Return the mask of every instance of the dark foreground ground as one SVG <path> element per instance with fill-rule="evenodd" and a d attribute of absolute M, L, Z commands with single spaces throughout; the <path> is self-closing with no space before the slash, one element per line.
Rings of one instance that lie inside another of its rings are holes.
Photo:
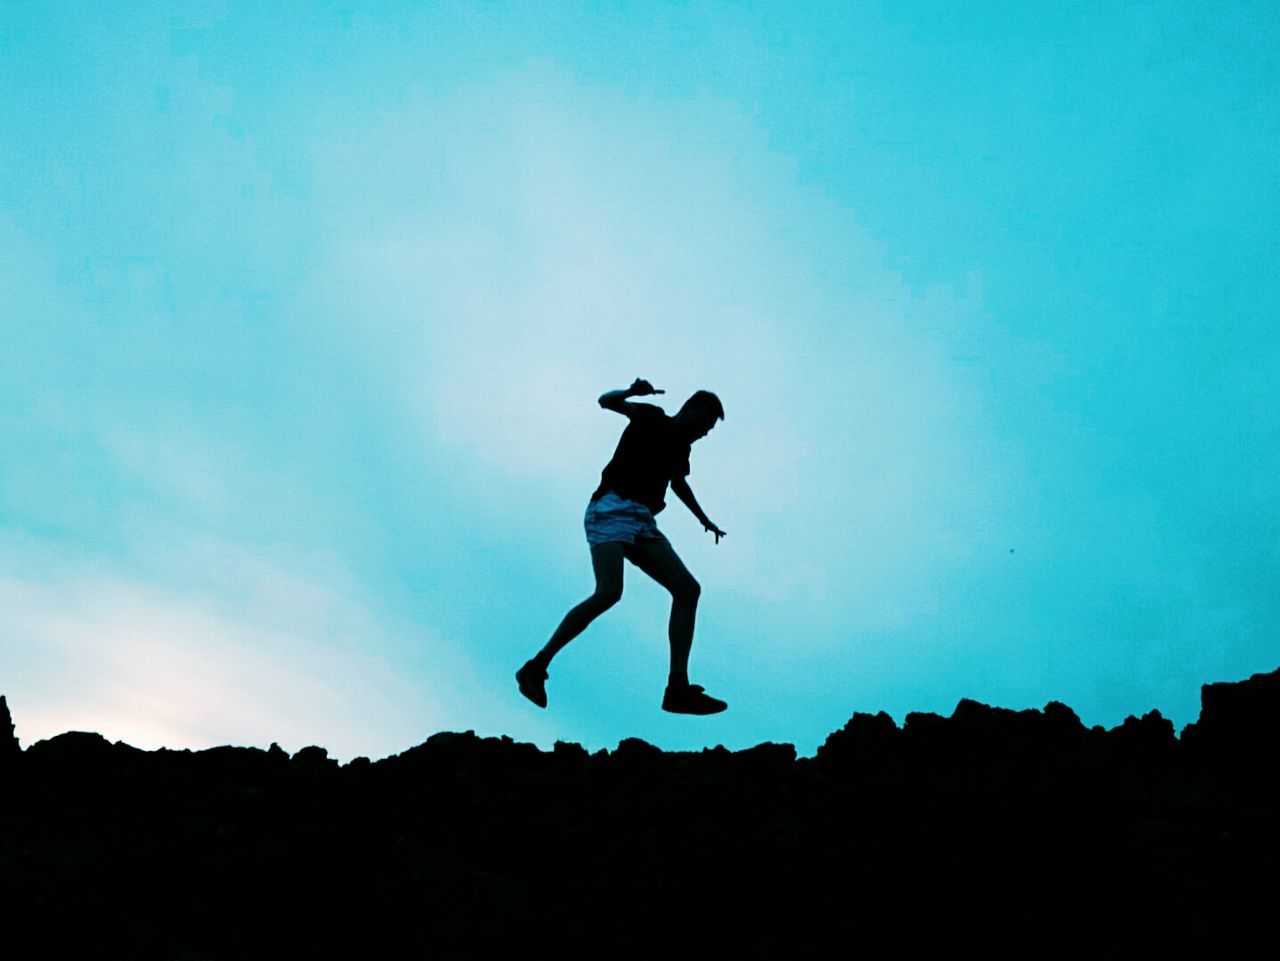
<path fill-rule="evenodd" d="M 1256 935 L 1271 955 L 1280 882 L 1280 676 L 1280 671 L 1236 683 L 1205 685 L 1201 718 L 1178 737 L 1156 711 L 1110 730 L 1084 727 L 1066 705 L 1019 713 L 962 700 L 951 717 L 912 713 L 900 729 L 887 715 L 857 714 L 809 760 L 786 744 L 668 754 L 636 739 L 594 754 L 561 742 L 550 753 L 509 740 L 445 733 L 392 758 L 339 765 L 314 746 L 291 756 L 277 748 L 147 752 L 75 731 L 20 749 L 0 698 L 0 939 L 20 957 L 171 959 L 552 956 L 879 957 L 927 952 L 1141 958 L 1231 951 Z"/>

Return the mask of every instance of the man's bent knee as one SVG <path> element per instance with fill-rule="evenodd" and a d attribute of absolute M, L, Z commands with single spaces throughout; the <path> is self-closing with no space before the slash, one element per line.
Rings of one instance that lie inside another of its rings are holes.
<path fill-rule="evenodd" d="M 692 578 L 687 581 L 682 581 L 675 586 L 671 592 L 674 599 L 689 602 L 696 602 L 700 596 L 701 590 L 700 583 Z"/>
<path fill-rule="evenodd" d="M 592 602 L 601 610 L 609 609 L 620 600 L 622 595 L 622 591 L 620 587 L 617 588 L 609 587 L 607 588 L 597 589 L 591 597 Z"/>

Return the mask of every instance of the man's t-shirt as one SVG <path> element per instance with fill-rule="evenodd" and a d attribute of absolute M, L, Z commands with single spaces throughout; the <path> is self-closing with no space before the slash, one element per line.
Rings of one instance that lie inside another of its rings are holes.
<path fill-rule="evenodd" d="M 633 404 L 634 412 L 620 439 L 614 455 L 602 472 L 600 485 L 589 500 L 596 501 L 610 490 L 622 497 L 645 504 L 655 516 L 665 508 L 664 498 L 669 480 L 689 475 L 691 442 L 679 435 L 676 422 L 660 408 L 649 404 Z"/>

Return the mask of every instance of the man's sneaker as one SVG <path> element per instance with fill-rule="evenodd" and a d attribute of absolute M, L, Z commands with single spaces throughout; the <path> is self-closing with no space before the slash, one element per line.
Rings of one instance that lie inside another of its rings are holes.
<path fill-rule="evenodd" d="M 547 708 L 547 698 L 544 685 L 548 677 L 548 672 L 530 660 L 518 670 L 515 676 L 521 693 L 540 708 Z"/>
<path fill-rule="evenodd" d="M 703 686 L 696 685 L 672 686 L 668 685 L 662 703 L 663 710 L 674 713 L 705 715 L 721 712 L 727 708 L 727 702 L 705 695 Z"/>

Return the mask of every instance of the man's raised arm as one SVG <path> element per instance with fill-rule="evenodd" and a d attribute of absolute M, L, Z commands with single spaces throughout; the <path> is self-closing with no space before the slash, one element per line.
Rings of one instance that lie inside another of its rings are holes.
<path fill-rule="evenodd" d="M 599 403 L 602 408 L 615 411 L 630 416 L 634 413 L 636 405 L 626 403 L 627 397 L 663 393 L 664 391 L 653 388 L 647 381 L 637 378 L 628 389 L 608 391 L 600 396 Z"/>

